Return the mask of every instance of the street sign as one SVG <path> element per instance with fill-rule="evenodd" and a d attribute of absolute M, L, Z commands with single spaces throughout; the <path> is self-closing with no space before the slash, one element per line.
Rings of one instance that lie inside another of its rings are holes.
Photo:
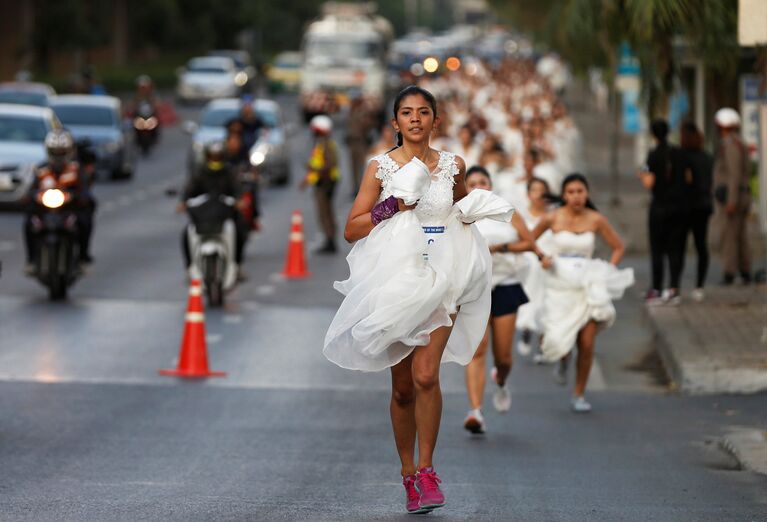
<path fill-rule="evenodd" d="M 738 41 L 741 46 L 757 46 L 767 44 L 767 3 L 763 0 L 739 0 L 738 27 Z"/>

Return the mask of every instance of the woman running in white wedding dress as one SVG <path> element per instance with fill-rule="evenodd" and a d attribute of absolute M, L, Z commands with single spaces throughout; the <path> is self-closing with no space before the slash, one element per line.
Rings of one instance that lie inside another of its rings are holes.
<path fill-rule="evenodd" d="M 616 269 L 624 253 L 623 242 L 605 216 L 599 213 L 590 201 L 588 183 L 583 175 L 575 173 L 568 176 L 563 180 L 561 194 L 563 206 L 544 216 L 532 234 L 538 239 L 546 230 L 552 230 L 550 258 L 544 258 L 544 267 L 548 269 L 546 274 L 543 322 L 544 338 L 541 348 L 545 359 L 553 361 L 566 359 L 576 344 L 578 351 L 576 366 L 576 381 L 571 402 L 573 412 L 582 413 L 592 410 L 584 395 L 593 361 L 595 338 L 599 329 L 611 326 L 616 316 L 612 300 L 622 297 L 624 290 L 634 283 L 633 269 Z M 597 234 L 601 237 L 611 250 L 610 262 L 592 258 Z"/>
<path fill-rule="evenodd" d="M 392 389 L 390 412 L 406 495 L 406 510 L 411 513 L 424 513 L 443 506 L 445 501 L 432 460 L 442 414 L 442 399 L 439 381 L 440 362 L 469 363 L 484 333 L 490 311 L 491 258 L 487 246 L 474 225 L 467 224 L 486 217 L 508 222 L 513 214 L 511 205 L 488 191 L 477 190 L 467 197 L 464 160 L 451 153 L 436 151 L 429 146 L 430 134 L 439 123 L 435 98 L 423 89 L 412 85 L 396 96 L 392 123 L 398 134 L 399 147 L 371 159 L 347 221 L 344 237 L 355 244 L 347 259 L 351 277 L 334 285 L 345 297 L 326 335 L 323 352 L 328 359 L 343 368 L 376 372 L 391 367 Z M 418 441 L 418 459 L 414 458 Z"/>

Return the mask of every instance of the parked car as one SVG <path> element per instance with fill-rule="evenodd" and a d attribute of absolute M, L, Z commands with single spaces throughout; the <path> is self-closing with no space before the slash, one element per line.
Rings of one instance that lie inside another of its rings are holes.
<path fill-rule="evenodd" d="M 0 84 L 0 104 L 18 104 L 45 107 L 49 106 L 50 99 L 56 95 L 55 91 L 49 84 L 34 82 L 4 82 Z"/>
<path fill-rule="evenodd" d="M 96 157 L 95 170 L 96 175 L 103 173 L 114 179 L 121 178 L 130 178 L 133 174 L 136 156 L 136 150 L 132 138 L 132 130 L 123 125 L 121 103 L 119 99 L 105 95 L 62 95 L 51 99 L 51 106 L 61 122 L 72 134 L 75 140 L 79 142 L 88 141 Z"/>
<path fill-rule="evenodd" d="M 269 83 L 269 88 L 273 91 L 285 91 L 296 92 L 299 86 L 301 75 L 300 70 L 302 61 L 302 57 L 300 52 L 289 51 L 280 53 L 275 57 L 273 61 L 268 67 L 267 76 Z"/>
<path fill-rule="evenodd" d="M 286 184 L 289 180 L 290 171 L 289 164 L 289 148 L 287 141 L 289 125 L 284 122 L 279 105 L 275 101 L 264 99 L 255 99 L 253 103 L 255 111 L 265 126 L 250 152 L 251 164 L 259 168 L 269 181 L 279 184 Z M 238 117 L 242 101 L 230 98 L 210 101 L 201 112 L 200 123 L 188 122 L 184 123 L 184 129 L 193 136 L 189 156 L 189 165 L 192 172 L 201 165 L 205 145 L 210 142 L 224 140 L 226 133 L 225 125 L 230 121 Z"/>
<path fill-rule="evenodd" d="M 244 50 L 216 50 L 208 52 L 208 56 L 217 56 L 230 58 L 234 60 L 235 66 L 239 72 L 243 73 L 247 78 L 246 82 L 243 86 L 243 90 L 251 91 L 257 75 L 256 68 L 253 66 L 250 53 Z"/>
<path fill-rule="evenodd" d="M 216 56 L 192 58 L 180 73 L 177 89 L 177 96 L 180 102 L 202 101 L 214 99 L 238 96 L 248 81 L 247 74 L 237 70 L 234 60 L 230 57 Z"/>
<path fill-rule="evenodd" d="M 34 179 L 35 168 L 46 160 L 46 153 L 44 145 L 45 136 L 51 130 L 61 126 L 55 114 L 50 108 L 5 104 L 0 104 L 0 206 L 7 208 L 16 208 L 29 190 Z"/>

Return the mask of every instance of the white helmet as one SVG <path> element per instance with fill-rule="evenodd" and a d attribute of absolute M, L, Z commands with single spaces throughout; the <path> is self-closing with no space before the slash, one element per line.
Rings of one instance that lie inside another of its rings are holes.
<path fill-rule="evenodd" d="M 317 115 L 312 118 L 309 125 L 311 130 L 316 133 L 323 134 L 331 134 L 333 127 L 333 123 L 330 117 L 326 115 Z"/>
<path fill-rule="evenodd" d="M 69 154 L 74 149 L 74 141 L 70 133 L 61 129 L 57 129 L 48 132 L 45 138 L 44 144 L 45 148 L 49 155 L 57 156 Z"/>
<path fill-rule="evenodd" d="M 723 108 L 718 110 L 715 114 L 715 123 L 720 127 L 726 128 L 739 127 L 741 123 L 740 117 L 737 111 L 731 108 Z"/>

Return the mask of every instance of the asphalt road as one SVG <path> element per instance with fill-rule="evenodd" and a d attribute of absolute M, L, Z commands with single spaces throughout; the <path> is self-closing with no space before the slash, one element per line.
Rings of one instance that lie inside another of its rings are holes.
<path fill-rule="evenodd" d="M 185 217 L 174 213 L 175 200 L 165 194 L 182 183 L 188 139 L 177 128 L 165 130 L 160 146 L 140 165 L 132 182 L 100 182 L 95 189 L 101 204 L 94 241 L 95 264 L 65 303 L 49 303 L 44 288 L 22 276 L 21 216 L 0 214 L 0 453 L 0 520 L 406 520 L 396 457 L 388 419 L 388 375 L 346 372 L 323 360 L 321 342 L 339 300 L 330 283 L 347 275 L 344 257 L 309 256 L 313 277 L 302 282 L 280 279 L 293 209 L 304 211 L 309 244 L 317 236 L 311 197 L 293 188 L 270 188 L 264 192 L 264 231 L 249 242 L 246 267 L 249 278 L 232 293 L 224 310 L 207 310 L 209 357 L 214 369 L 228 372 L 228 377 L 190 383 L 158 375 L 157 369 L 173 366 L 180 340 L 186 296 L 178 239 Z M 513 375 L 514 405 L 507 416 L 487 411 L 488 435 L 472 438 L 460 428 L 467 407 L 460 367 L 444 366 L 445 411 L 436 460 L 449 505 L 428 517 L 446 520 L 594 521 L 754 521 L 767 519 L 766 478 L 744 471 L 718 448 L 717 440 L 729 425 L 763 425 L 767 412 L 765 396 L 687 398 L 668 393 L 653 369 L 652 344 L 638 298 L 640 286 L 619 303 L 617 325 L 598 337 L 598 364 L 591 385 L 592 415 L 577 417 L 568 411 L 568 392 L 554 384 L 549 369 L 518 358 Z M 293 138 L 293 184 L 297 182 L 308 150 L 308 133 L 302 128 Z M 337 211 L 341 222 L 351 202 L 347 184 L 338 192 Z M 283 98 L 287 115 L 296 118 L 291 98 Z M 634 263 L 641 279 L 646 262 L 635 258 Z M 194 117 L 197 111 L 188 108 L 182 116 Z"/>

